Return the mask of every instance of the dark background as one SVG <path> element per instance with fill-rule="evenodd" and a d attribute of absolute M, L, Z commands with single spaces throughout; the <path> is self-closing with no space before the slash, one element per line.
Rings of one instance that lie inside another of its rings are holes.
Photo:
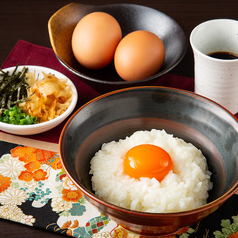
<path fill-rule="evenodd" d="M 64 6 L 74 1 L 58 0 L 43 0 L 39 1 L 27 0 L 1 0 L 0 21 L 0 65 L 4 62 L 10 52 L 19 39 L 20 39 L 39 45 L 47 47 L 51 47 L 49 39 L 47 26 L 49 18 L 59 9 Z M 188 38 L 189 38 L 190 33 L 194 27 L 204 21 L 217 18 L 221 18 L 238 19 L 238 1 L 230 0 L 201 0 L 197 1 L 191 0 L 136 0 L 127 1 L 105 0 L 81 0 L 80 3 L 91 4 L 130 3 L 140 4 L 154 8 L 163 12 L 169 15 L 179 22 L 185 31 Z M 62 236 L 54 233 L 41 230 L 16 223 L 0 219 L 0 237 L 9 237 L 13 238 L 22 237 L 62 237 Z M 190 44 L 185 56 L 178 66 L 173 69 L 171 73 L 189 77 L 193 77 L 193 56 Z"/>

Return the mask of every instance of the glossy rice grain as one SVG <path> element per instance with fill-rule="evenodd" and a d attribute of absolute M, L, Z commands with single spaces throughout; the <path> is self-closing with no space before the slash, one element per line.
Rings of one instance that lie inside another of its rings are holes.
<path fill-rule="evenodd" d="M 124 139 L 103 144 L 102 148 L 96 154 L 91 161 L 92 186 L 97 196 L 98 196 L 106 201 L 127 209 L 144 212 L 159 213 L 170 213 L 191 210 L 206 204 L 208 196 L 208 191 L 212 188 L 212 184 L 210 180 L 211 173 L 208 169 L 206 160 L 201 151 L 190 143 L 186 143 L 183 139 L 176 138 L 162 130 L 162 131 L 154 129 L 150 131 L 137 131 L 131 136 Z M 154 178 L 150 179 L 145 177 L 138 179 L 134 179 L 124 173 L 123 166 L 124 156 L 129 149 L 139 144 L 147 144 L 149 143 L 161 147 L 169 153 L 174 163 L 174 169 L 170 171 L 166 177 L 160 182 Z"/>

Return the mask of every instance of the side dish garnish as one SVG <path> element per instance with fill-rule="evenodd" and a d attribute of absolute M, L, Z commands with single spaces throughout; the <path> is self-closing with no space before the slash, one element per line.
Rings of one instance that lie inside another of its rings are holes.
<path fill-rule="evenodd" d="M 21 109 L 19 108 L 15 105 L 15 106 L 10 108 L 3 111 L 2 116 L 0 116 L 0 121 L 3 122 L 10 124 L 19 125 L 27 125 L 36 124 L 39 122 L 37 117 L 32 117 L 31 115 L 27 114 Z"/>
<path fill-rule="evenodd" d="M 23 67 L 22 71 L 17 72 L 18 66 L 19 65 L 17 65 L 14 70 L 11 74 L 8 72 L 4 72 L 1 68 L 0 71 L 0 117 L 7 108 L 8 110 L 12 107 L 16 105 L 21 102 L 28 100 L 27 89 L 29 87 L 26 74 L 28 70 L 28 68 L 27 67 Z"/>
<path fill-rule="evenodd" d="M 37 79 L 34 73 L 28 73 L 30 87 L 27 90 L 30 96 L 29 100 L 19 104 L 19 107 L 23 109 L 25 112 L 34 117 L 36 116 L 42 122 L 48 121 L 53 119 L 59 116 L 66 111 L 70 104 L 72 100 L 73 94 L 72 88 L 67 83 L 67 79 L 60 79 L 52 74 L 47 74 L 42 72 L 44 76 L 43 79 Z"/>
<path fill-rule="evenodd" d="M 0 70 L 0 122 L 19 125 L 29 125 L 49 121 L 63 114 L 69 107 L 73 97 L 73 91 L 70 85 L 67 84 L 67 78 L 61 79 L 50 73 L 40 72 L 44 75 L 42 79 L 35 72 L 28 72 L 28 67 L 23 67 L 21 71 L 18 71 L 18 64 L 12 72 Z"/>

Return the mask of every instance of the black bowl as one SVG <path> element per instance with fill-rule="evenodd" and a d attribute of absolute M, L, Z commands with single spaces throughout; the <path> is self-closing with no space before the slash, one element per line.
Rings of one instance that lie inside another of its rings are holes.
<path fill-rule="evenodd" d="M 50 19 L 48 25 L 51 44 L 54 51 L 60 63 L 70 71 L 76 75 L 82 80 L 98 91 L 105 92 L 122 88 L 134 86 L 150 85 L 163 75 L 175 67 L 182 59 L 187 49 L 188 42 L 182 27 L 174 19 L 162 12 L 148 7 L 134 4 L 128 4 L 124 3 L 120 4 L 98 5 L 86 5 L 78 3 L 71 3 L 57 11 Z M 72 52 L 71 41 L 73 30 L 81 18 L 94 11 L 102 11 L 110 14 L 117 19 L 121 27 L 123 35 L 124 36 L 133 31 L 138 30 L 147 30 L 152 32 L 160 37 L 164 44 L 166 53 L 165 61 L 160 71 L 150 77 L 137 81 L 131 82 L 123 81 L 116 72 L 113 62 L 105 68 L 98 70 L 91 70 L 84 67 L 78 63 Z"/>
<path fill-rule="evenodd" d="M 131 231 L 143 235 L 148 235 L 157 236 L 172 233 L 181 228 L 195 223 L 204 218 L 216 209 L 233 194 L 238 190 L 238 124 L 236 118 L 225 109 L 214 102 L 191 92 L 176 89 L 160 87 L 136 87 L 138 88 L 123 89 L 103 95 L 93 100 L 82 107 L 72 116 L 65 126 L 62 132 L 59 145 L 61 161 L 67 174 L 80 190 L 83 192 L 86 199 L 98 208 L 102 213 Z M 157 129 L 165 129 L 167 133 L 171 134 L 193 144 L 202 151 L 207 160 L 208 165 L 212 175 L 213 189 L 209 192 L 208 204 L 193 210 L 177 213 L 161 214 L 136 212 L 119 207 L 106 202 L 95 195 L 91 185 L 91 179 L 89 172 L 90 160 L 99 149 L 104 142 L 122 139 L 138 130 L 150 130 L 154 128 Z"/>

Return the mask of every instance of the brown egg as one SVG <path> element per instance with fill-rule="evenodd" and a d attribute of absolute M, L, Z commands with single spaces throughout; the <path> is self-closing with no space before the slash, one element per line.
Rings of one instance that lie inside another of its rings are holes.
<path fill-rule="evenodd" d="M 120 26 L 116 19 L 112 16 L 106 13 L 102 12 L 94 12 L 87 15 L 80 20 L 76 26 L 73 33 L 72 38 L 72 49 L 75 57 L 80 64 L 87 68 L 92 69 L 99 69 L 104 67 L 108 65 L 113 60 L 114 56 L 115 50 L 122 37 L 122 34 Z"/>
<path fill-rule="evenodd" d="M 117 72 L 121 78 L 127 81 L 134 81 L 144 79 L 154 74 L 159 71 L 163 64 L 165 56 L 165 50 L 164 45 L 162 41 L 158 36 L 151 32 L 142 30 L 138 30 L 130 33 L 123 38 L 118 45 L 115 53 L 114 60 L 115 67 Z"/>

